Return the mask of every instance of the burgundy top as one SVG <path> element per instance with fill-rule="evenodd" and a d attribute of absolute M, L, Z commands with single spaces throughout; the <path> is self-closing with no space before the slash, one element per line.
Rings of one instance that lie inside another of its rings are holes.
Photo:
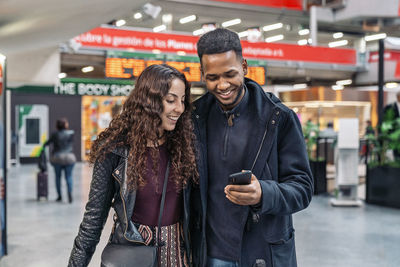
<path fill-rule="evenodd" d="M 147 160 L 147 172 L 145 176 L 146 183 L 143 187 L 139 187 L 136 193 L 136 200 L 132 217 L 133 222 L 150 226 L 157 226 L 163 187 L 163 184 L 166 170 L 169 156 L 165 143 L 157 148 L 147 148 L 146 152 Z M 183 203 L 182 198 L 182 191 L 177 192 L 175 182 L 173 181 L 173 177 L 171 173 L 171 165 L 170 168 L 165 199 L 163 217 L 162 216 L 161 226 L 171 225 L 177 223 L 180 219 L 181 211 Z M 151 150 L 155 150 L 154 149 L 159 151 L 159 171 L 156 177 L 154 177 L 153 170 L 153 160 L 151 156 Z"/>

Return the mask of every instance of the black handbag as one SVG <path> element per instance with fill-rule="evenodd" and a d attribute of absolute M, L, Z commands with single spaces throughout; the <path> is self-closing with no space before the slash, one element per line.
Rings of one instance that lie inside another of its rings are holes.
<path fill-rule="evenodd" d="M 158 222 L 158 227 L 157 231 L 158 235 L 155 246 L 136 245 L 127 245 L 108 243 L 104 249 L 101 256 L 101 267 L 129 267 L 133 266 L 144 267 L 157 267 L 158 265 L 157 252 L 159 247 L 162 246 L 161 239 L 161 223 L 164 206 L 166 190 L 167 185 L 170 162 L 168 162 L 165 175 L 163 186 L 162 196 L 161 201 Z"/>

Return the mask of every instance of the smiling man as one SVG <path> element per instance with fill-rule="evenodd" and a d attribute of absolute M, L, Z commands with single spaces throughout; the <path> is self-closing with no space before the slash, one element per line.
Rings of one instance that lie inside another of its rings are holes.
<path fill-rule="evenodd" d="M 209 92 L 194 103 L 193 118 L 198 149 L 199 187 L 194 190 L 192 196 L 192 242 L 194 266 L 221 267 L 245 267 L 258 266 L 291 267 L 296 265 L 294 234 L 291 214 L 307 207 L 311 200 L 313 184 L 300 124 L 295 113 L 282 104 L 273 94 L 267 93 L 255 82 L 245 77 L 247 73 L 247 62 L 242 56 L 242 49 L 238 35 L 226 29 L 217 29 L 202 36 L 197 44 L 203 78 Z M 252 170 L 252 176 L 249 184 L 241 185 L 229 184 L 229 175 L 244 170 Z"/>

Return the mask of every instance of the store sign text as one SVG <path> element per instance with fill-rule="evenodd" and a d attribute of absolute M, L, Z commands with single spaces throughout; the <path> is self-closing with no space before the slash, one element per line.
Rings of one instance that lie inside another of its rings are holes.
<path fill-rule="evenodd" d="M 102 96 L 127 96 L 135 86 L 131 85 L 105 84 L 95 83 L 76 83 L 68 82 L 66 83 L 62 83 L 54 87 L 54 94 L 73 95 L 81 95 Z"/>
<path fill-rule="evenodd" d="M 199 37 L 196 36 L 136 31 L 132 30 L 99 27 L 73 38 L 84 47 L 91 47 L 108 48 L 129 51 L 148 51 L 153 52 L 155 49 L 162 53 L 173 53 L 184 52 L 188 55 L 196 55 L 196 44 Z M 260 60 L 275 60 L 286 61 L 311 62 L 330 64 L 336 64 L 357 65 L 357 53 L 355 49 L 333 48 L 313 46 L 302 46 L 291 44 L 258 42 L 254 43 L 242 40 L 243 54 L 244 58 L 254 58 Z"/>

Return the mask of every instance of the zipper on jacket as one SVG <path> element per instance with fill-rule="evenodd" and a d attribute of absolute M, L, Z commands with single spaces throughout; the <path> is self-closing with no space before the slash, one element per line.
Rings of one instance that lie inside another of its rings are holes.
<path fill-rule="evenodd" d="M 112 175 L 117 182 L 118 182 L 120 186 L 120 190 L 119 191 L 121 199 L 123 203 L 123 206 L 125 218 L 125 228 L 124 233 L 123 235 L 126 240 L 131 242 L 138 243 L 146 245 L 145 242 L 140 241 L 136 240 L 132 240 L 127 238 L 126 235 L 127 230 L 128 226 L 128 223 L 126 211 L 126 205 L 124 199 L 122 195 L 121 188 L 122 190 L 121 182 L 115 176 L 113 172 Z M 126 165 L 125 168 L 127 167 Z"/>
<path fill-rule="evenodd" d="M 233 125 L 234 114 L 228 114 L 226 111 L 225 114 L 227 118 L 227 127 L 225 127 L 224 143 L 223 148 L 223 157 L 225 158 L 227 154 L 228 146 L 228 142 L 230 129 Z"/>

